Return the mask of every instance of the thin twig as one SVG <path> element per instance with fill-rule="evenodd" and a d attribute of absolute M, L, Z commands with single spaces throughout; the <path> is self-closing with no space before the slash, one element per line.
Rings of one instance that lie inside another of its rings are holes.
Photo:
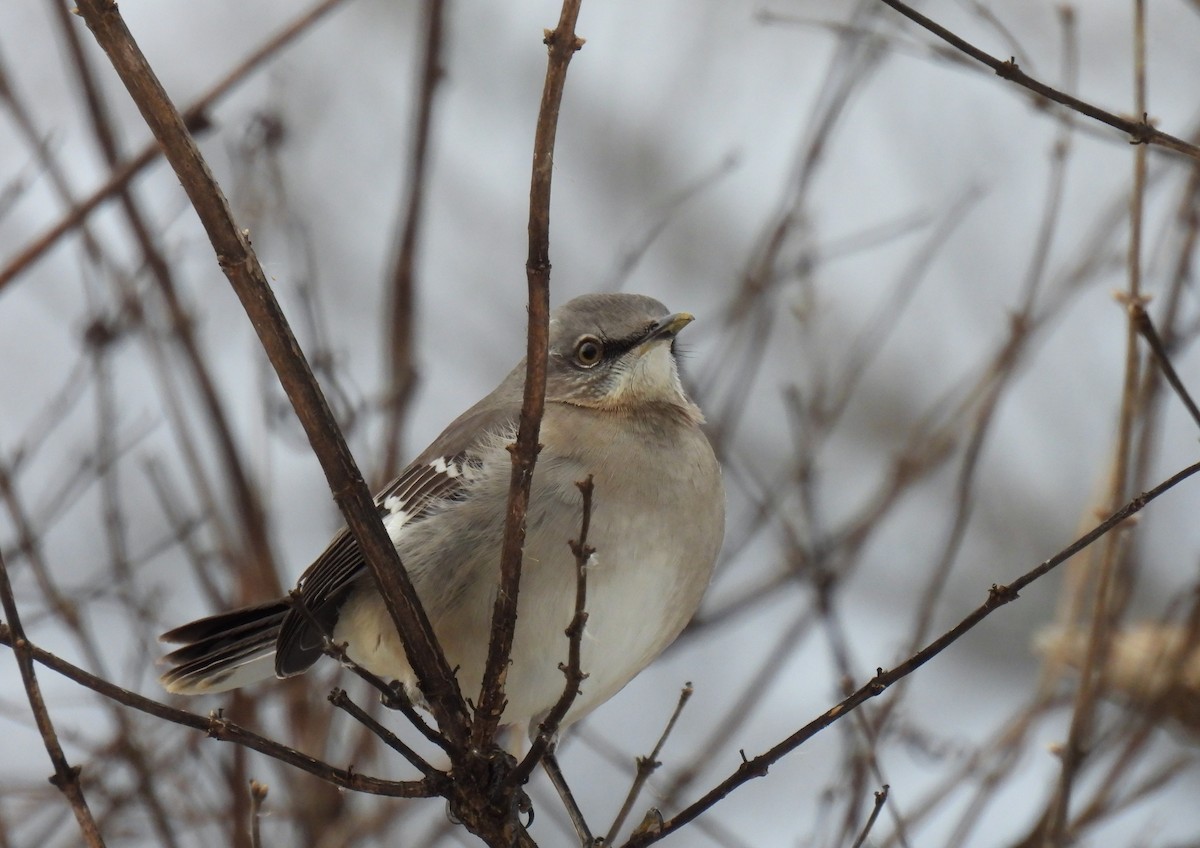
<path fill-rule="evenodd" d="M 54 768 L 54 775 L 49 780 L 68 800 L 86 844 L 92 848 L 104 848 L 105 843 L 89 807 L 80 782 L 80 768 L 70 766 L 63 750 L 40 688 L 33 665 L 37 651 L 26 638 L 21 622 L 4 558 L 0 552 L 0 601 L 7 623 L 0 623 L 0 640 L 11 647 L 14 653 L 28 701 L 45 748 Z"/>
<path fill-rule="evenodd" d="M 931 660 L 1001 607 L 1017 599 L 1019 592 L 1089 546 L 1163 494 L 1200 471 L 1200 462 L 1181 470 L 1152 489 L 1134 498 L 1090 531 L 1056 554 L 1007 585 L 994 584 L 989 591 L 987 600 L 944 634 L 891 670 L 878 669 L 876 676 L 826 712 L 762 754 L 752 758 L 744 758 L 736 770 L 699 799 L 664 823 L 662 830 L 656 834 L 632 838 L 625 843 L 626 848 L 640 848 L 676 831 L 709 809 L 734 790 L 753 779 L 765 776 L 771 766 L 815 735 L 870 699 L 875 697 Z"/>
<path fill-rule="evenodd" d="M 1200 410 L 1179 377 L 1170 360 L 1169 354 L 1149 315 L 1141 301 L 1133 301 L 1129 305 L 1132 320 L 1138 332 L 1146 341 L 1164 376 L 1188 411 L 1196 424 L 1200 427 Z"/>
<path fill-rule="evenodd" d="M 327 698 L 333 705 L 344 711 L 360 723 L 387 745 L 400 754 L 426 777 L 430 778 L 443 775 L 402 740 L 352 701 L 342 688 L 334 688 Z"/>
<path fill-rule="evenodd" d="M 1151 144 L 1200 160 L 1200 148 L 1184 140 L 1158 130 L 1149 123 L 1144 112 L 1139 112 L 1141 120 L 1133 121 L 1112 113 L 1060 91 L 1025 74 L 1013 59 L 1001 60 L 983 51 L 899 0 L 879 0 L 969 56 L 989 67 L 999 76 L 1017 84 L 1045 98 L 1063 105 L 1079 113 L 1129 134 L 1131 143 L 1140 145 Z"/>
<path fill-rule="evenodd" d="M 681 690 L 677 703 L 666 726 L 649 755 L 636 758 L 636 775 L 620 810 L 611 825 L 605 839 L 606 844 L 614 844 L 618 834 L 648 779 L 662 765 L 658 758 L 684 707 L 694 692 L 691 682 L 687 682 Z"/>
<path fill-rule="evenodd" d="M 862 848 L 876 821 L 888 796 L 890 786 L 884 784 L 879 791 L 874 792 L 874 803 L 872 811 L 859 835 L 853 844 L 852 848 Z"/>
<path fill-rule="evenodd" d="M 549 256 L 549 215 L 555 138 L 568 64 L 584 43 L 574 32 L 582 0 L 564 0 L 557 28 L 544 34 L 548 52 L 548 65 L 535 133 L 530 195 L 527 271 L 529 306 L 526 369 L 519 427 L 514 445 L 510 446 L 512 465 L 500 566 L 500 583 L 493 610 L 489 646 L 472 733 L 472 744 L 478 748 L 492 743 L 505 706 L 504 689 L 515 630 L 526 514 L 532 477 L 540 445 L 538 439 L 544 406 L 548 346 L 550 261 Z"/>
<path fill-rule="evenodd" d="M 575 483 L 582 495 L 582 515 L 579 539 L 569 542 L 575 560 L 576 578 L 576 597 L 573 617 L 565 631 L 568 641 L 568 662 L 559 666 L 566 679 L 563 692 L 555 704 L 540 723 L 537 734 L 524 758 L 507 778 L 511 786 L 523 784 L 551 745 L 563 720 L 580 692 L 580 686 L 587 675 L 581 670 L 581 657 L 582 639 L 588 616 L 586 609 L 587 563 L 596 549 L 587 542 L 592 510 L 593 477 L 589 474 L 586 480 Z"/>
<path fill-rule="evenodd" d="M 549 748 L 542 756 L 541 761 L 545 772 L 562 800 L 568 816 L 582 846 L 593 846 L 594 838 L 580 808 L 571 791 L 563 773 L 555 752 L 554 745 Z"/>
<path fill-rule="evenodd" d="M 262 848 L 260 825 L 261 811 L 263 803 L 268 796 L 269 786 L 252 779 L 249 784 L 250 808 L 250 836 L 252 848 Z"/>
<path fill-rule="evenodd" d="M 1066 740 L 1061 747 L 1059 779 L 1046 811 L 1044 840 L 1050 845 L 1063 845 L 1069 818 L 1071 798 L 1075 782 L 1091 749 L 1097 703 L 1105 687 L 1105 671 L 1111 633 L 1123 606 L 1119 591 L 1118 565 L 1124 550 L 1121 534 L 1114 534 L 1105 540 L 1095 581 L 1088 642 Z M 1122 393 L 1117 425 L 1117 434 L 1108 499 L 1110 510 L 1125 499 L 1130 487 L 1135 422 L 1139 409 L 1139 384 L 1141 380 L 1141 358 L 1138 343 L 1139 330 L 1135 308 L 1142 305 L 1142 243 L 1146 181 L 1146 148 L 1138 144 L 1133 156 L 1133 182 L 1129 204 L 1130 235 L 1126 258 L 1128 288 L 1120 297 L 1127 306 Z M 1145 0 L 1134 0 L 1133 63 L 1136 114 L 1145 116 L 1147 110 L 1145 75 L 1146 55 Z"/>
<path fill-rule="evenodd" d="M 100 205 L 121 191 L 149 165 L 156 161 L 164 149 L 153 139 L 137 154 L 112 172 L 108 180 L 85 199 L 69 210 L 60 221 L 40 236 L 28 242 L 23 250 L 0 270 L 0 291 L 37 261 L 64 236 L 78 227 Z M 266 61 L 301 35 L 329 11 L 342 4 L 346 0 L 322 0 L 256 49 L 228 73 L 204 95 L 183 111 L 184 122 L 196 133 L 210 126 L 207 113 L 216 103 Z"/>
<path fill-rule="evenodd" d="M 416 712 L 401 685 L 392 685 L 357 663 L 349 656 L 346 643 L 337 643 L 304 602 L 300 590 L 294 589 L 287 594 L 290 604 L 306 621 L 311 628 L 322 636 L 322 651 L 378 691 L 385 706 L 399 711 L 429 740 L 449 752 L 450 744 Z"/>
<path fill-rule="evenodd" d="M 420 60 L 421 71 L 417 83 L 418 96 L 406 179 L 403 220 L 394 258 L 389 291 L 391 302 L 384 336 L 388 343 L 388 383 L 383 430 L 384 457 L 381 472 L 385 481 L 399 473 L 401 460 L 401 430 L 405 413 L 415 385 L 414 342 L 417 251 L 423 212 L 429 146 L 436 86 L 443 74 L 440 61 L 443 30 L 444 0 L 426 0 L 423 7 L 425 19 L 423 50 Z"/>
<path fill-rule="evenodd" d="M 142 258 L 158 291 L 170 323 L 171 337 L 179 346 L 210 426 L 219 447 L 218 454 L 239 519 L 242 538 L 237 551 L 237 565 L 244 582 L 250 582 L 265 595 L 278 595 L 282 592 L 275 561 L 268 539 L 266 518 L 259 491 L 249 473 L 234 435 L 230 420 L 193 327 L 193 319 L 179 295 L 173 272 L 129 186 L 125 184 L 117 191 L 121 207 L 142 254 Z M 72 57 L 80 87 L 84 93 L 93 135 L 108 167 L 113 170 L 120 166 L 120 155 L 110 113 L 83 48 L 74 17 L 63 3 L 51 2 Z M 159 826 L 160 833 L 170 833 Z"/>

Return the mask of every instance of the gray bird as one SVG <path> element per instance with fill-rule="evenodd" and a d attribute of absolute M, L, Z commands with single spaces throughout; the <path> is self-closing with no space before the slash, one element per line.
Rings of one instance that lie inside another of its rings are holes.
<path fill-rule="evenodd" d="M 597 550 L 588 563 L 587 617 L 580 664 L 587 677 L 562 727 L 577 721 L 620 690 L 676 638 L 699 606 L 723 540 L 724 495 L 719 465 L 701 427 L 703 416 L 681 386 L 675 353 L 675 335 L 694 319 L 689 313 L 671 313 L 652 297 L 602 293 L 573 299 L 552 315 L 542 445 L 531 488 L 517 622 L 507 682 L 503 724 L 520 726 L 539 721 L 562 695 L 567 642 L 563 632 L 573 617 L 576 587 L 574 558 L 567 542 L 579 535 L 582 501 L 576 482 L 593 475 L 594 490 L 589 542 Z M 376 498 L 383 520 L 466 696 L 479 692 L 487 651 L 511 468 L 507 447 L 515 438 L 526 366 L 522 362 L 489 394 L 460 416 Z M 416 696 L 416 682 L 397 634 L 353 538 L 344 528 L 300 578 L 299 593 L 309 613 L 293 610 L 286 598 L 201 619 L 163 634 L 163 641 L 184 644 L 164 659 L 175 666 L 160 678 L 168 691 L 185 694 L 215 693 L 306 671 L 323 652 L 323 628 L 355 662 L 385 680 L 399 680 Z"/>

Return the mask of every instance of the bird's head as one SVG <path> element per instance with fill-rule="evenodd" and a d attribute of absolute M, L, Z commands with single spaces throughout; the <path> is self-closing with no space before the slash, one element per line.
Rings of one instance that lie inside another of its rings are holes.
<path fill-rule="evenodd" d="M 670 313 L 662 303 L 647 296 L 628 294 L 596 294 L 577 297 L 555 311 L 550 321 L 546 400 L 610 411 L 625 411 L 648 405 L 663 404 L 691 408 L 680 381 L 675 351 L 675 336 L 694 319 L 690 313 Z"/>

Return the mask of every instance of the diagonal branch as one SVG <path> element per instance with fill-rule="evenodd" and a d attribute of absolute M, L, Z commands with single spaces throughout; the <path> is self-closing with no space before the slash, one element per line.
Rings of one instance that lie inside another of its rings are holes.
<path fill-rule="evenodd" d="M 1017 598 L 1021 590 L 1085 549 L 1172 488 L 1200 472 L 1200 463 L 1195 463 L 1178 472 L 1152 489 L 1132 499 L 1093 529 L 1053 556 L 1007 585 L 992 585 L 987 600 L 952 628 L 896 667 L 886 671 L 880 668 L 875 677 L 826 712 L 762 754 L 748 759 L 743 755 L 741 765 L 728 777 L 651 833 L 636 834 L 625 843 L 625 848 L 641 848 L 674 832 L 698 817 L 736 789 L 753 779 L 765 776 L 771 766 L 822 730 L 920 668 L 971 630 L 996 610 Z"/>
<path fill-rule="evenodd" d="M 367 489 L 323 395 L 253 252 L 247 233 L 236 226 L 226 200 L 179 114 L 155 75 L 111 0 L 80 0 L 79 11 L 125 85 L 178 176 L 213 245 L 222 268 L 242 304 L 306 432 L 336 500 L 381 591 L 391 617 L 401 635 L 406 654 L 442 731 L 457 748 L 466 744 L 468 713 L 455 679 Z"/>
<path fill-rule="evenodd" d="M 365 727 L 373 734 L 403 757 L 427 778 L 439 778 L 445 776 L 431 765 L 413 749 L 376 719 L 352 701 L 344 689 L 334 688 L 327 697 L 330 703 L 341 709 Z"/>
<path fill-rule="evenodd" d="M 1013 59 L 1001 60 L 982 50 L 899 0 L 880 0 L 885 4 L 977 61 L 991 68 L 998 76 L 1015 83 L 1047 99 L 1065 106 L 1081 114 L 1129 134 L 1131 143 L 1155 145 L 1200 161 L 1200 148 L 1184 140 L 1152 127 L 1144 113 L 1138 121 L 1122 117 L 1054 88 L 1024 73 Z"/>

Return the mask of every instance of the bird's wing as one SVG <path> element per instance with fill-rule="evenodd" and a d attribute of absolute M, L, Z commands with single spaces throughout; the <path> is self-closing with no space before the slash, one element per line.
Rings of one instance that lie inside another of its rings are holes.
<path fill-rule="evenodd" d="M 403 527 L 408 527 L 468 496 L 470 483 L 480 471 L 483 461 L 476 451 L 488 436 L 514 428 L 518 410 L 512 404 L 498 405 L 490 395 L 458 419 L 424 452 L 374 499 L 382 517 L 394 540 Z M 298 597 L 304 604 L 305 610 L 292 608 L 284 620 L 277 645 L 276 674 L 281 677 L 297 674 L 307 669 L 322 653 L 325 635 L 332 633 L 340 607 L 352 585 L 366 573 L 365 563 L 354 536 L 344 527 L 301 577 L 298 586 Z"/>

